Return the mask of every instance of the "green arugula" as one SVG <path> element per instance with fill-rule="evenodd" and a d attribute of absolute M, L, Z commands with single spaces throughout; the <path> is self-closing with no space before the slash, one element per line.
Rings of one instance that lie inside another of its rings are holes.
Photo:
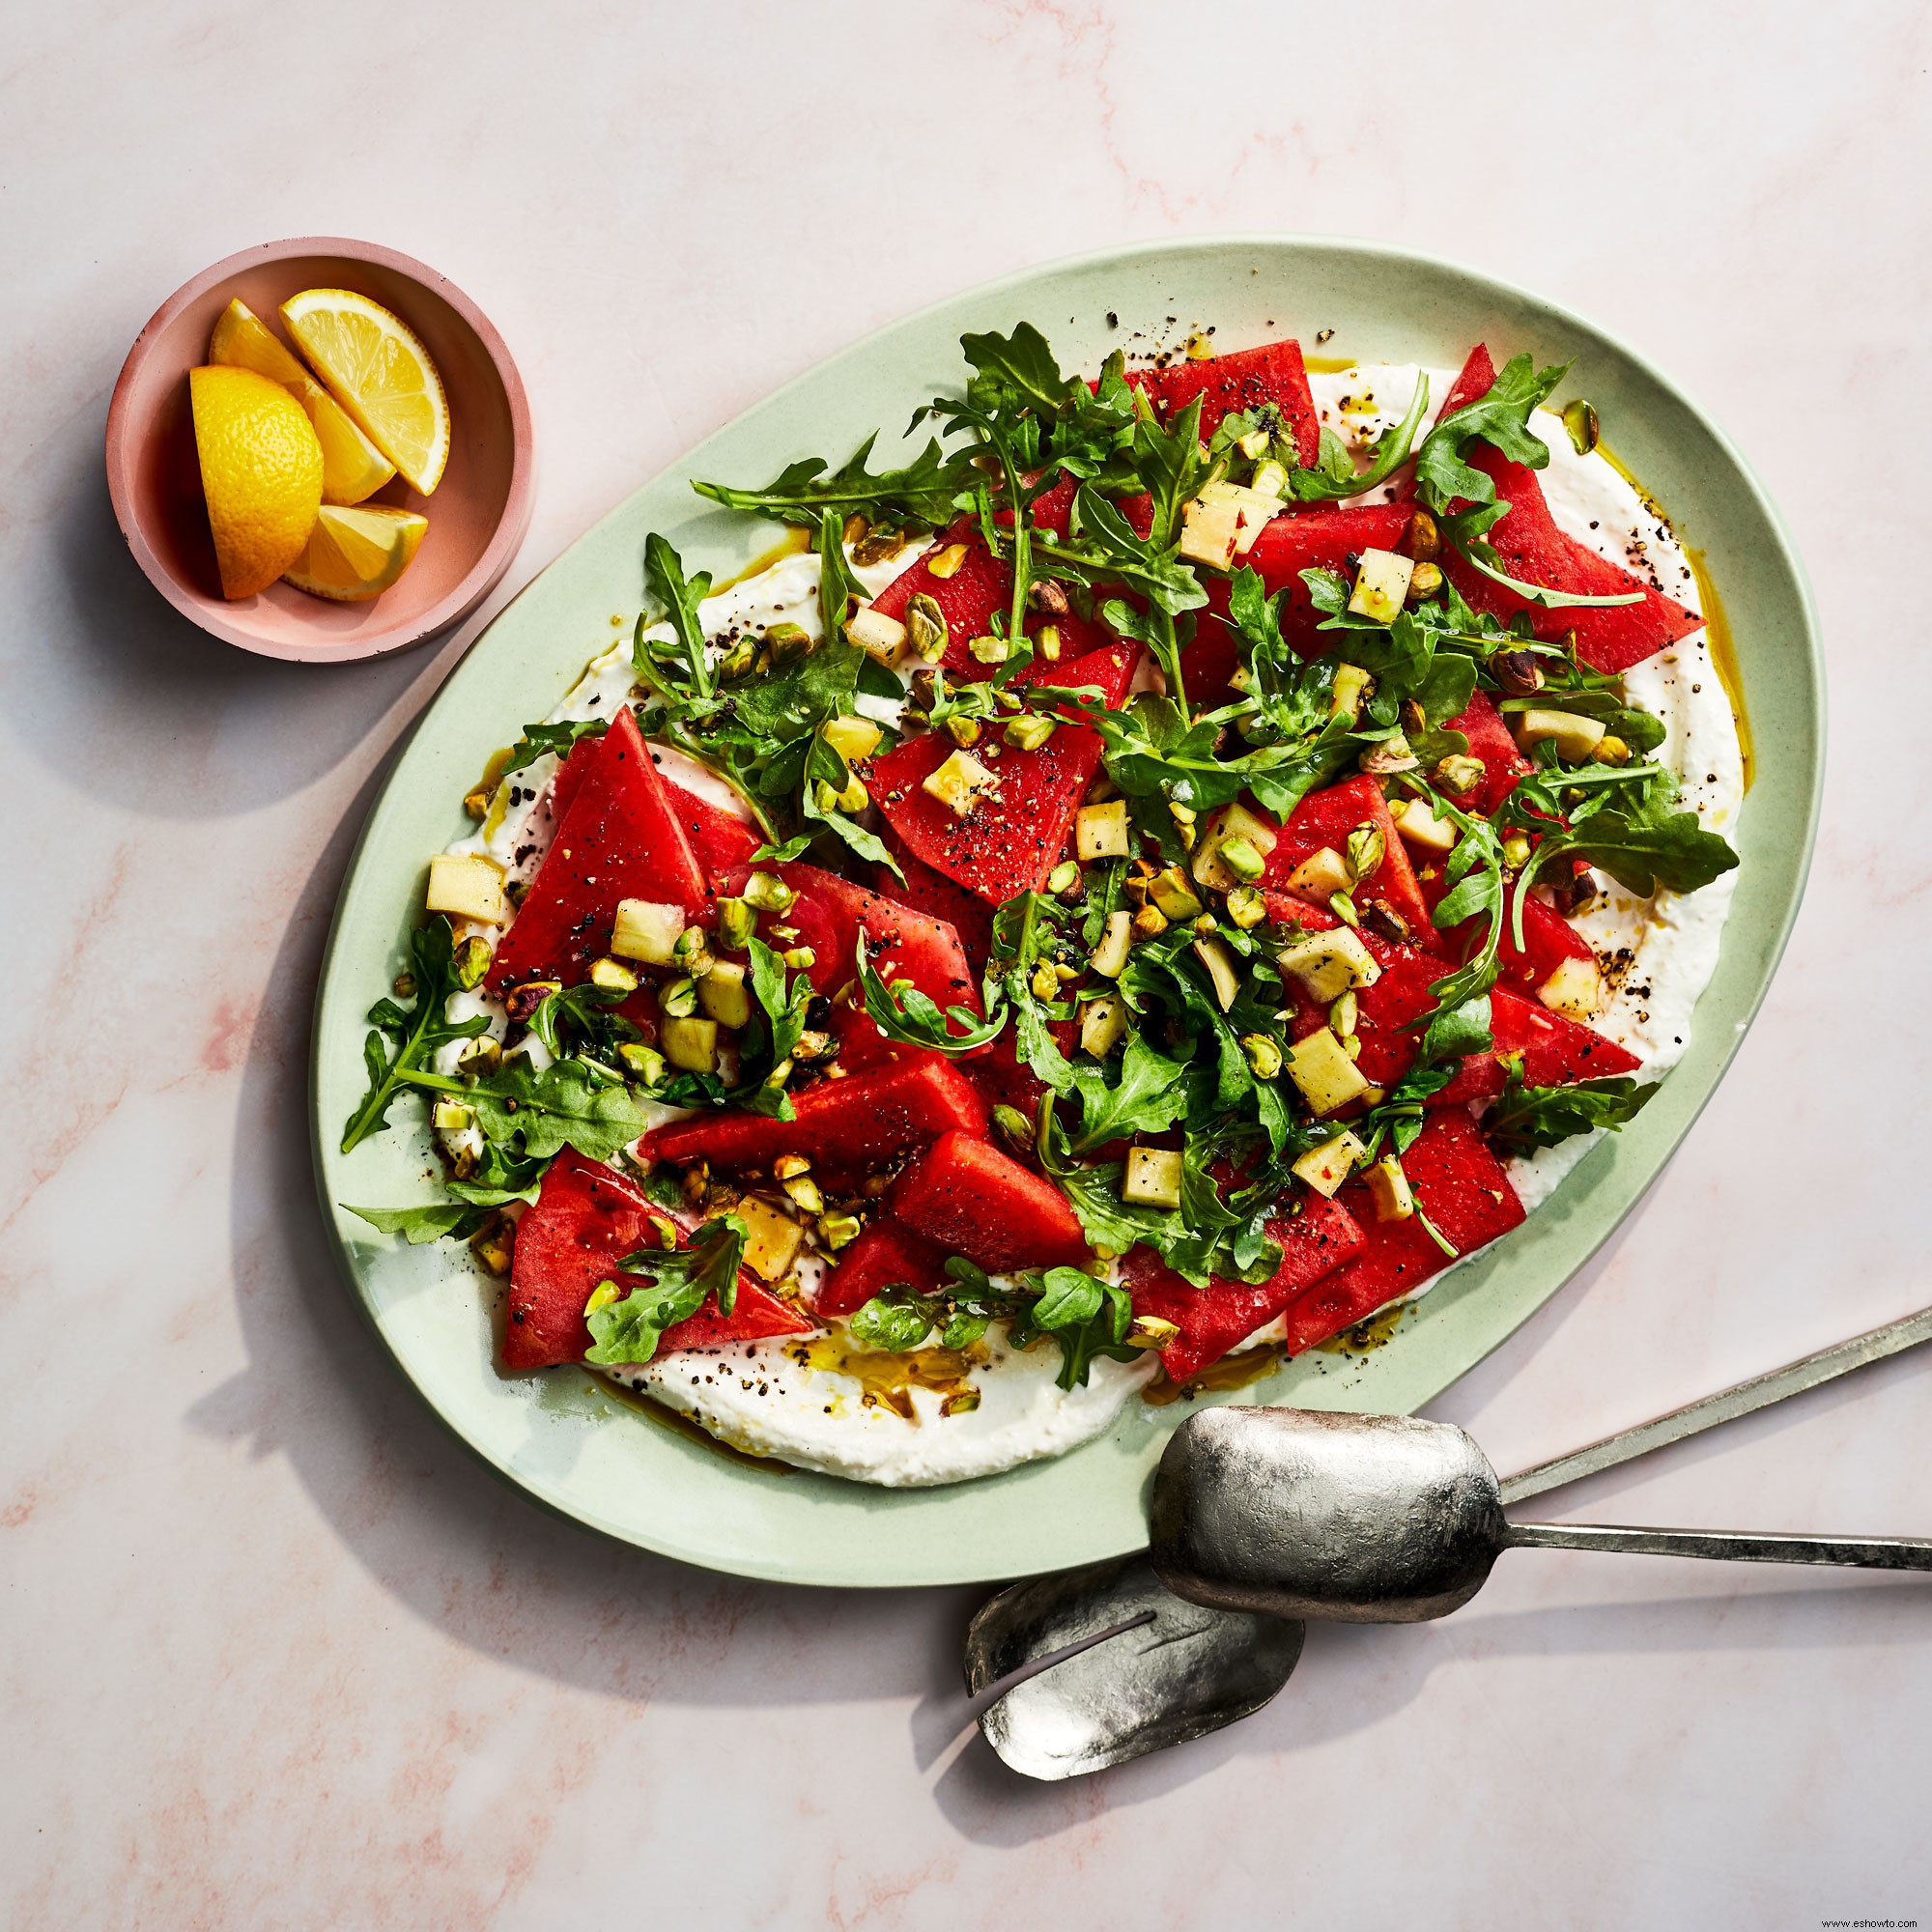
<path fill-rule="evenodd" d="M 372 1028 L 365 1040 L 364 1062 L 369 1087 L 345 1124 L 340 1151 L 349 1152 L 363 1141 L 387 1129 L 389 1109 L 406 1089 L 421 1084 L 439 1049 L 456 1040 L 474 1037 L 488 1030 L 489 1016 L 480 1013 L 456 1022 L 446 1018 L 446 1001 L 458 989 L 452 928 L 446 920 L 434 916 L 412 933 L 410 943 L 415 988 L 412 1009 L 405 1009 L 392 998 L 381 999 L 367 1014 Z"/>
<path fill-rule="evenodd" d="M 1496 501 L 1493 480 L 1466 463 L 1463 453 L 1473 440 L 1487 440 L 1512 460 L 1535 470 L 1548 466 L 1548 448 L 1528 425 L 1529 414 L 1547 399 L 1569 370 L 1569 362 L 1537 370 L 1527 354 L 1511 357 L 1489 390 L 1449 413 L 1425 439 L 1417 454 L 1415 475 L 1417 493 L 1424 505 L 1438 516 L 1448 514 L 1458 499 L 1488 505 Z"/>
<path fill-rule="evenodd" d="M 622 1257 L 616 1266 L 635 1282 L 627 1295 L 591 1313 L 587 1319 L 593 1341 L 583 1359 L 599 1365 L 639 1364 L 651 1360 L 666 1330 L 696 1314 L 707 1298 L 714 1298 L 722 1314 L 730 1315 L 735 1304 L 737 1278 L 749 1234 L 745 1222 L 729 1213 L 704 1222 L 692 1236 L 690 1246 L 668 1252 L 649 1248 Z"/>
<path fill-rule="evenodd" d="M 1288 483 L 1292 494 L 1299 501 L 1336 501 L 1360 495 L 1382 485 L 1408 459 L 1418 428 L 1430 402 L 1430 384 L 1427 375 L 1421 373 L 1405 416 L 1377 440 L 1368 468 L 1358 473 L 1347 449 L 1333 433 L 1324 429 L 1320 437 L 1320 453 L 1316 466 L 1291 470 Z"/>
<path fill-rule="evenodd" d="M 1521 1083 L 1520 1067 L 1512 1065 L 1502 1093 L 1483 1122 L 1485 1132 L 1504 1154 L 1523 1154 L 1600 1128 L 1616 1131 L 1637 1115 L 1658 1091 L 1658 1083 L 1639 1084 L 1630 1076 L 1596 1079 L 1561 1087 L 1526 1087 Z"/>
<path fill-rule="evenodd" d="M 608 728 L 609 721 L 601 718 L 531 724 L 526 726 L 498 774 L 498 782 L 534 763 L 546 753 L 554 753 L 561 761 L 580 740 L 587 736 L 600 735 Z"/>
<path fill-rule="evenodd" d="M 874 521 L 887 520 L 927 527 L 939 527 L 971 502 L 971 490 L 979 478 L 964 451 L 945 456 L 934 440 L 907 466 L 872 473 L 867 467 L 878 434 L 874 431 L 839 469 L 830 471 L 824 459 L 807 459 L 788 465 L 773 482 L 760 489 L 741 489 L 700 480 L 691 485 L 698 495 L 733 510 L 745 511 L 810 527 L 830 514 L 837 519 L 858 512 Z"/>

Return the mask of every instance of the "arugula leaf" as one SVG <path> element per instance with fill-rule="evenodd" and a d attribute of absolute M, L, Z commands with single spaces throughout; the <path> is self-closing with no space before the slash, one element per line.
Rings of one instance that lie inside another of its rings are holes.
<path fill-rule="evenodd" d="M 937 1305 L 928 1299 L 894 1300 L 875 1294 L 851 1315 L 847 1323 L 850 1335 L 865 1348 L 892 1352 L 908 1352 L 920 1347 L 929 1335 L 937 1320 Z"/>
<path fill-rule="evenodd" d="M 1128 1035 L 1117 1081 L 1110 1085 L 1100 1065 L 1086 1058 L 1071 1064 L 1071 1081 L 1082 1106 L 1080 1131 L 1074 1147 L 1078 1152 L 1139 1133 L 1159 1133 L 1180 1117 L 1187 1099 L 1179 1081 L 1187 1065 L 1155 1052 L 1137 1029 Z"/>
<path fill-rule="evenodd" d="M 842 518 L 828 509 L 819 516 L 814 547 L 820 565 L 818 599 L 823 640 L 839 638 L 848 613 L 856 600 L 863 601 L 867 591 L 852 571 L 843 544 Z"/>
<path fill-rule="evenodd" d="M 450 923 L 438 915 L 413 930 L 410 941 L 416 991 L 412 1009 L 406 1010 L 392 999 L 381 1000 L 369 1014 L 373 1029 L 365 1038 L 364 1062 L 370 1085 L 346 1123 L 340 1150 L 346 1153 L 365 1140 L 386 1129 L 388 1111 L 400 1094 L 427 1070 L 439 1048 L 450 1042 L 478 1036 L 489 1028 L 488 1016 L 480 1013 L 454 1023 L 445 1017 L 447 998 L 459 988 L 453 961 L 454 942 Z"/>
<path fill-rule="evenodd" d="M 863 512 L 875 521 L 885 517 L 934 528 L 948 522 L 964 501 L 978 476 L 965 450 L 943 456 L 937 440 L 929 440 L 916 459 L 900 469 L 872 472 L 867 467 L 878 434 L 874 431 L 839 469 L 829 472 L 824 459 L 805 459 L 787 466 L 774 481 L 761 489 L 734 488 L 712 482 L 693 481 L 696 493 L 727 508 L 770 516 L 793 525 L 810 525 L 825 516 Z"/>
<path fill-rule="evenodd" d="M 1521 1084 L 1520 1066 L 1511 1065 L 1504 1091 L 1484 1120 L 1485 1132 L 1504 1153 L 1524 1154 L 1599 1128 L 1617 1130 L 1636 1116 L 1658 1091 L 1658 1082 L 1640 1085 L 1631 1075 L 1591 1080 L 1565 1087 L 1527 1087 Z"/>
<path fill-rule="evenodd" d="M 528 1019 L 529 1028 L 554 1060 L 568 1057 L 580 1043 L 608 1048 L 621 1042 L 641 1039 L 641 1030 L 615 1010 L 629 995 L 586 981 L 571 987 L 561 987 L 546 996 Z"/>
<path fill-rule="evenodd" d="M 587 736 L 600 735 L 610 726 L 607 718 L 593 718 L 526 724 L 498 775 L 498 781 L 534 763 L 546 753 L 554 753 L 561 761 L 580 740 Z"/>
<path fill-rule="evenodd" d="M 731 708 L 739 724 L 754 738 L 781 745 L 805 737 L 826 722 L 851 711 L 864 650 L 832 633 L 808 655 L 782 670 L 757 678 L 741 691 L 732 693 Z"/>
<path fill-rule="evenodd" d="M 904 1044 L 935 1051 L 953 1057 L 978 1050 L 995 1038 L 1005 1027 L 1008 1014 L 1004 999 L 993 1001 L 985 1017 L 959 1004 L 942 1010 L 928 995 L 910 983 L 888 987 L 871 963 L 863 932 L 855 944 L 855 966 L 865 1010 L 887 1037 Z M 961 1029 L 954 1033 L 948 1021 Z"/>
<path fill-rule="evenodd" d="M 1067 1390 L 1087 1383 L 1092 1362 L 1100 1355 L 1131 1360 L 1137 1351 L 1124 1346 L 1132 1319 L 1131 1299 L 1123 1286 L 1099 1280 L 1081 1270 L 1065 1266 L 1049 1269 L 1037 1278 L 1040 1292 L 1025 1317 L 1021 1331 L 1036 1330 L 1051 1335 L 1062 1350 L 1062 1367 L 1056 1383 Z"/>
<path fill-rule="evenodd" d="M 1346 449 L 1332 433 L 1324 430 L 1321 438 L 1321 457 L 1316 468 L 1291 470 L 1288 483 L 1295 499 L 1303 501 L 1333 501 L 1356 496 L 1382 485 L 1408 458 L 1417 429 L 1429 406 L 1430 386 L 1426 373 L 1421 373 L 1405 417 L 1378 439 L 1370 466 L 1358 474 Z"/>
<path fill-rule="evenodd" d="M 686 670 L 694 690 L 701 696 L 709 697 L 715 689 L 707 660 L 704 632 L 698 612 L 700 604 L 710 592 L 712 580 L 708 571 L 686 578 L 678 553 L 657 532 L 646 536 L 644 565 L 646 586 L 650 595 L 662 606 L 684 656 Z M 638 649 L 643 648 L 643 628 L 640 621 Z"/>
<path fill-rule="evenodd" d="M 1043 417 L 1055 417 L 1086 385 L 1061 372 L 1044 336 L 1031 324 L 1023 321 L 1006 338 L 994 333 L 967 333 L 960 337 L 962 353 L 975 373 L 968 385 L 968 400 L 988 412 L 1031 411 Z"/>
<path fill-rule="evenodd" d="M 527 1156 L 545 1160 L 570 1145 L 590 1159 L 606 1162 L 647 1131 L 650 1122 L 620 1077 L 581 1059 L 560 1060 L 539 1073 L 526 1059 L 516 1057 L 496 1073 L 467 1088 L 449 1083 L 474 1109 L 479 1127 L 490 1140 L 503 1144 L 519 1138 Z"/>
<path fill-rule="evenodd" d="M 422 1245 L 448 1236 L 467 1235 L 490 1218 L 493 1209 L 460 1202 L 395 1209 L 364 1208 L 342 1203 L 346 1209 L 385 1234 L 401 1234 L 410 1245 Z"/>
<path fill-rule="evenodd" d="M 1575 856 L 1606 871 L 1631 893 L 1647 897 L 1660 887 L 1680 894 L 1694 892 L 1739 865 L 1738 855 L 1722 837 L 1706 831 L 1694 811 L 1677 809 L 1676 783 L 1667 773 L 1659 773 L 1648 784 L 1606 790 L 1595 809 L 1576 814 L 1570 829 L 1545 840 L 1535 855 L 1539 872 L 1554 858 Z M 1588 774 L 1563 774 L 1565 782 Z"/>
<path fill-rule="evenodd" d="M 1546 609 L 1623 607 L 1643 602 L 1641 589 L 1626 593 L 1595 595 L 1568 592 L 1518 579 L 1508 573 L 1500 554 L 1485 538 L 1472 534 L 1462 517 L 1449 517 L 1441 526 L 1463 557 L 1482 575 L 1530 603 Z M 1492 503 L 1489 510 L 1507 510 L 1507 503 Z"/>
<path fill-rule="evenodd" d="M 583 1359 L 601 1365 L 640 1364 L 653 1358 L 664 1331 L 697 1313 L 708 1296 L 714 1298 L 722 1314 L 731 1314 L 735 1301 L 737 1276 L 748 1236 L 747 1225 L 737 1216 L 728 1214 L 706 1221 L 693 1233 L 689 1247 L 671 1251 L 642 1250 L 623 1257 L 616 1265 L 628 1276 L 638 1277 L 626 1296 L 591 1313 L 586 1320 L 594 1341 Z"/>
<path fill-rule="evenodd" d="M 768 864 L 783 864 L 793 862 L 800 858 L 812 842 L 811 835 L 806 833 L 786 841 L 782 845 L 763 844 L 752 854 L 748 864 L 753 866 Z"/>
<path fill-rule="evenodd" d="M 1529 413 L 1548 397 L 1570 368 L 1569 362 L 1536 371 L 1531 357 L 1525 354 L 1510 358 L 1488 391 L 1453 412 L 1431 431 L 1418 451 L 1415 474 L 1418 497 L 1430 511 L 1445 516 L 1458 498 L 1485 505 L 1495 502 L 1495 485 L 1487 474 L 1468 466 L 1463 454 L 1469 442 L 1480 438 L 1529 469 L 1540 469 L 1548 464 L 1548 448 L 1528 425 Z"/>

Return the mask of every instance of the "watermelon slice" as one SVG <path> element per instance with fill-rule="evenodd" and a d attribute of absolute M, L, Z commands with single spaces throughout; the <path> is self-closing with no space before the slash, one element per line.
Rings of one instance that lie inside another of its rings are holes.
<path fill-rule="evenodd" d="M 1311 1192 L 1298 1214 L 1275 1216 L 1266 1223 L 1267 1233 L 1282 1245 L 1283 1259 L 1274 1276 L 1255 1286 L 1213 1276 L 1206 1289 L 1196 1289 L 1145 1246 L 1130 1250 L 1122 1263 L 1122 1276 L 1131 1293 L 1135 1314 L 1175 1322 L 1181 1334 L 1161 1350 L 1162 1365 L 1175 1382 L 1186 1381 L 1275 1318 L 1297 1295 L 1332 1272 L 1366 1245 L 1366 1236 L 1345 1208 Z"/>
<path fill-rule="evenodd" d="M 902 843 L 932 868 L 997 906 L 1021 892 L 1040 890 L 1062 853 L 1073 816 L 1100 761 L 1102 747 L 1098 734 L 1084 726 L 1065 723 L 1045 744 L 1031 752 L 1010 747 L 989 732 L 975 751 L 1001 779 L 999 790 L 962 818 L 923 789 L 923 781 L 956 751 L 950 736 L 932 731 L 908 740 L 871 764 L 867 781 L 878 807 Z M 1054 682 L 1098 688 L 1108 708 L 1119 707 L 1131 681 L 1139 646 L 1122 640 L 1061 668 Z"/>
<path fill-rule="evenodd" d="M 1596 963 L 1596 953 L 1586 939 L 1548 904 L 1532 894 L 1523 901 L 1523 945 L 1520 948 L 1515 944 L 1509 920 L 1505 919 L 1498 951 L 1499 983 L 1533 997 L 1561 964 L 1570 959 Z M 1488 915 L 1478 915 L 1442 934 L 1451 956 L 1465 960 L 1480 948 L 1488 932 Z M 1443 883 L 1439 874 L 1426 882 L 1430 897 L 1439 897 Z"/>
<path fill-rule="evenodd" d="M 592 1342 L 582 1308 L 601 1281 L 610 1278 L 626 1285 L 615 1264 L 623 1255 L 659 1244 L 659 1227 L 665 1217 L 623 1177 L 567 1148 L 546 1170 L 536 1202 L 518 1222 L 501 1357 L 506 1367 L 523 1371 L 581 1359 Z M 741 1269 L 733 1312 L 727 1318 L 710 1301 L 694 1316 L 665 1331 L 657 1350 L 661 1354 L 730 1341 L 810 1331 L 812 1323 Z"/>
<path fill-rule="evenodd" d="M 607 952 L 617 904 L 626 897 L 679 904 L 693 923 L 707 923 L 712 916 L 712 894 L 631 711 L 624 706 L 602 737 L 585 743 L 594 753 L 524 900 L 493 960 L 486 984 L 497 995 L 523 981 L 546 978 L 569 984 L 584 978 L 591 963 Z"/>
<path fill-rule="evenodd" d="M 1505 1083 L 1504 1060 L 1519 1060 L 1521 1079 L 1527 1086 L 1546 1087 L 1635 1073 L 1642 1063 L 1619 1043 L 1582 1023 L 1545 1009 L 1539 1003 L 1500 985 L 1491 990 L 1492 1051 L 1465 1059 L 1458 1075 L 1429 1103 L 1435 1105 L 1500 1094 Z"/>
<path fill-rule="evenodd" d="M 1575 630 L 1579 659 L 1601 672 L 1620 673 L 1702 626 L 1702 616 L 1663 594 L 1649 578 L 1632 574 L 1561 530 L 1550 512 L 1535 470 L 1512 461 L 1488 443 L 1475 442 L 1464 453 L 1465 461 L 1493 480 L 1497 497 L 1511 507 L 1487 535 L 1510 577 L 1569 594 L 1612 595 L 1640 592 L 1642 602 L 1627 606 L 1542 608 L 1481 574 L 1446 549 L 1440 563 L 1457 589 L 1471 606 L 1505 620 L 1527 611 L 1537 638 L 1549 641 Z M 1443 415 L 1488 391 L 1496 376 L 1485 345 L 1477 344 L 1444 405 Z"/>
<path fill-rule="evenodd" d="M 1367 1237 L 1364 1250 L 1289 1304 L 1286 1313 L 1289 1353 L 1299 1353 L 1362 1320 L 1394 1299 L 1410 1293 L 1463 1256 L 1488 1244 L 1524 1220 L 1524 1211 L 1506 1174 L 1465 1112 L 1451 1109 L 1435 1112 L 1402 1160 L 1419 1209 L 1458 1251 L 1456 1258 L 1443 1253 L 1416 1217 L 1397 1222 L 1378 1222 L 1367 1186 L 1351 1182 L 1338 1197 Z"/>
<path fill-rule="evenodd" d="M 1309 387 L 1299 342 L 1290 339 L 1200 361 L 1183 361 L 1162 368 L 1128 371 L 1126 381 L 1148 393 L 1161 421 L 1183 410 L 1198 394 L 1202 401 L 1200 435 L 1207 441 L 1227 413 L 1274 409 L 1293 440 L 1302 467 L 1312 467 L 1319 457 L 1320 420 Z"/>
<path fill-rule="evenodd" d="M 888 828 L 885 842 L 904 874 L 903 884 L 882 866 L 876 872 L 875 889 L 881 896 L 952 926 L 973 973 L 983 976 L 990 951 L 993 909 L 983 900 L 928 866 L 907 848 Z"/>
<path fill-rule="evenodd" d="M 847 1316 L 889 1287 L 903 1285 L 924 1295 L 948 1284 L 944 1268 L 946 1251 L 891 1215 L 880 1214 L 840 1253 L 836 1266 L 824 1277 L 812 1300 L 820 1316 Z"/>
<path fill-rule="evenodd" d="M 767 1170 L 781 1154 L 801 1154 L 812 1161 L 815 1173 L 836 1186 L 863 1178 L 869 1169 L 888 1167 L 951 1131 L 984 1135 L 989 1118 L 985 1104 L 967 1079 L 942 1058 L 930 1055 L 841 1080 L 826 1080 L 794 1096 L 795 1119 L 788 1122 L 733 1109 L 700 1114 L 651 1131 L 639 1145 L 642 1156 L 681 1163 L 702 1158 L 726 1171 Z"/>
<path fill-rule="evenodd" d="M 1286 893 L 1288 879 L 1309 855 L 1324 847 L 1344 853 L 1350 832 L 1369 822 L 1382 829 L 1385 850 L 1380 866 L 1357 885 L 1352 896 L 1357 903 L 1378 904 L 1396 917 L 1420 946 L 1434 944 L 1429 909 L 1406 849 L 1394 826 L 1378 781 L 1367 775 L 1361 775 L 1305 797 L 1279 831 L 1278 842 L 1268 856 L 1261 883 L 1265 888 Z"/>
<path fill-rule="evenodd" d="M 905 608 L 915 594 L 930 595 L 938 604 L 948 624 L 948 645 L 941 665 L 957 682 L 984 679 L 992 668 L 974 660 L 969 648 L 971 639 L 991 634 L 994 613 L 1009 614 L 1013 580 L 1009 566 L 988 551 L 972 519 L 962 519 L 941 535 L 932 547 L 873 599 L 873 609 L 903 622 Z M 1108 634 L 1099 626 L 1074 612 L 1054 616 L 1030 611 L 1023 626 L 1028 637 L 1037 639 L 1040 630 L 1051 625 L 1060 633 L 1058 664 L 1038 656 L 1011 681 L 1017 689 L 1040 681 L 1058 681 L 1061 667 L 1107 645 Z M 952 545 L 962 545 L 965 554 L 949 577 L 934 577 L 930 565 Z M 1057 508 L 1064 526 L 1066 511 L 1064 503 Z"/>
<path fill-rule="evenodd" d="M 901 1174 L 888 1200 L 893 1215 L 950 1253 L 963 1255 L 991 1272 L 1083 1262 L 1087 1253 L 1087 1241 L 1078 1219 L 1061 1191 L 984 1142 L 959 1130 L 943 1134 Z"/>

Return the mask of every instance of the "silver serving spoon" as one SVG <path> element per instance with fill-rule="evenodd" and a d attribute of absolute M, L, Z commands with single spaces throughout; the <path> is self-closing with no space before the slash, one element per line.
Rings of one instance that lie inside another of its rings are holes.
<path fill-rule="evenodd" d="M 1268 1596 L 1268 1613 L 1193 1604 L 1164 1587 L 1148 1556 L 1123 1558 L 1016 1584 L 991 1598 L 973 1620 L 966 1647 L 967 1690 L 976 1697 L 1005 1682 L 1012 1687 L 980 1713 L 980 1727 L 1003 1761 L 1030 1777 L 1072 1777 L 1206 1734 L 1262 1709 L 1293 1672 L 1303 1637 L 1296 1614 L 1337 1615 L 1333 1606 L 1284 1614 L 1271 1608 L 1280 1574 L 1242 1574 L 1231 1587 Z M 1378 1441 L 1374 1466 L 1390 1475 L 1388 1445 L 1406 1430 L 1444 1431 L 1452 1440 L 1432 1450 L 1466 1511 L 1473 1480 L 1478 1532 L 1500 1519 L 1500 1506 L 1600 1472 L 1932 1339 L 1931 1308 L 1750 1379 L 1500 1482 L 1463 1432 L 1386 1418 L 1234 1408 L 1208 1410 L 1183 1426 L 1189 1448 L 1168 1451 L 1199 1474 L 1192 1433 L 1215 1417 L 1238 1419 L 1286 1413 L 1320 1425 L 1321 1448 L 1333 1452 L 1359 1432 Z M 1656 1551 L 1686 1533 L 1504 1524 L 1514 1542 Z M 1804 1539 L 1735 1536 L 1723 1553 L 1766 1560 L 1837 1560 L 1787 1553 Z M 1895 1568 L 1894 1553 L 1926 1546 L 1867 1542 L 1852 1546 Z M 1192 1475 L 1174 1492 L 1178 1532 L 1187 1536 Z M 1264 1550 L 1283 1542 L 1279 1517 L 1256 1524 Z M 1217 1594 L 1228 1580 L 1217 1572 L 1175 1577 Z M 1334 1566 L 1322 1566 L 1323 1605 L 1334 1602 Z M 1284 1437 L 1260 1462 L 1281 1473 Z M 1490 1554 L 1460 1602 L 1479 1586 L 1496 1550 Z M 1419 1614 L 1441 1614 L 1453 1601 Z M 1238 1499 L 1245 1469 L 1232 1486 Z"/>

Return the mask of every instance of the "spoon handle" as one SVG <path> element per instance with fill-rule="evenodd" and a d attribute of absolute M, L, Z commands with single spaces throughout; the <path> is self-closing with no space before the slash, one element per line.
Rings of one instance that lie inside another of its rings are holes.
<path fill-rule="evenodd" d="M 1789 1536 L 1771 1533 L 1658 1529 L 1612 1525 L 1510 1523 L 1505 1547 L 1576 1548 L 1614 1553 L 1642 1553 L 1743 1561 L 1932 1572 L 1932 1541 L 1884 1538 L 1846 1539 Z"/>
<path fill-rule="evenodd" d="M 1819 1385 L 1848 1372 L 1932 1340 L 1932 1309 L 1924 1310 L 1821 1350 L 1502 1481 L 1501 1495 L 1505 1503 L 1520 1500 L 1580 1479 Z"/>

